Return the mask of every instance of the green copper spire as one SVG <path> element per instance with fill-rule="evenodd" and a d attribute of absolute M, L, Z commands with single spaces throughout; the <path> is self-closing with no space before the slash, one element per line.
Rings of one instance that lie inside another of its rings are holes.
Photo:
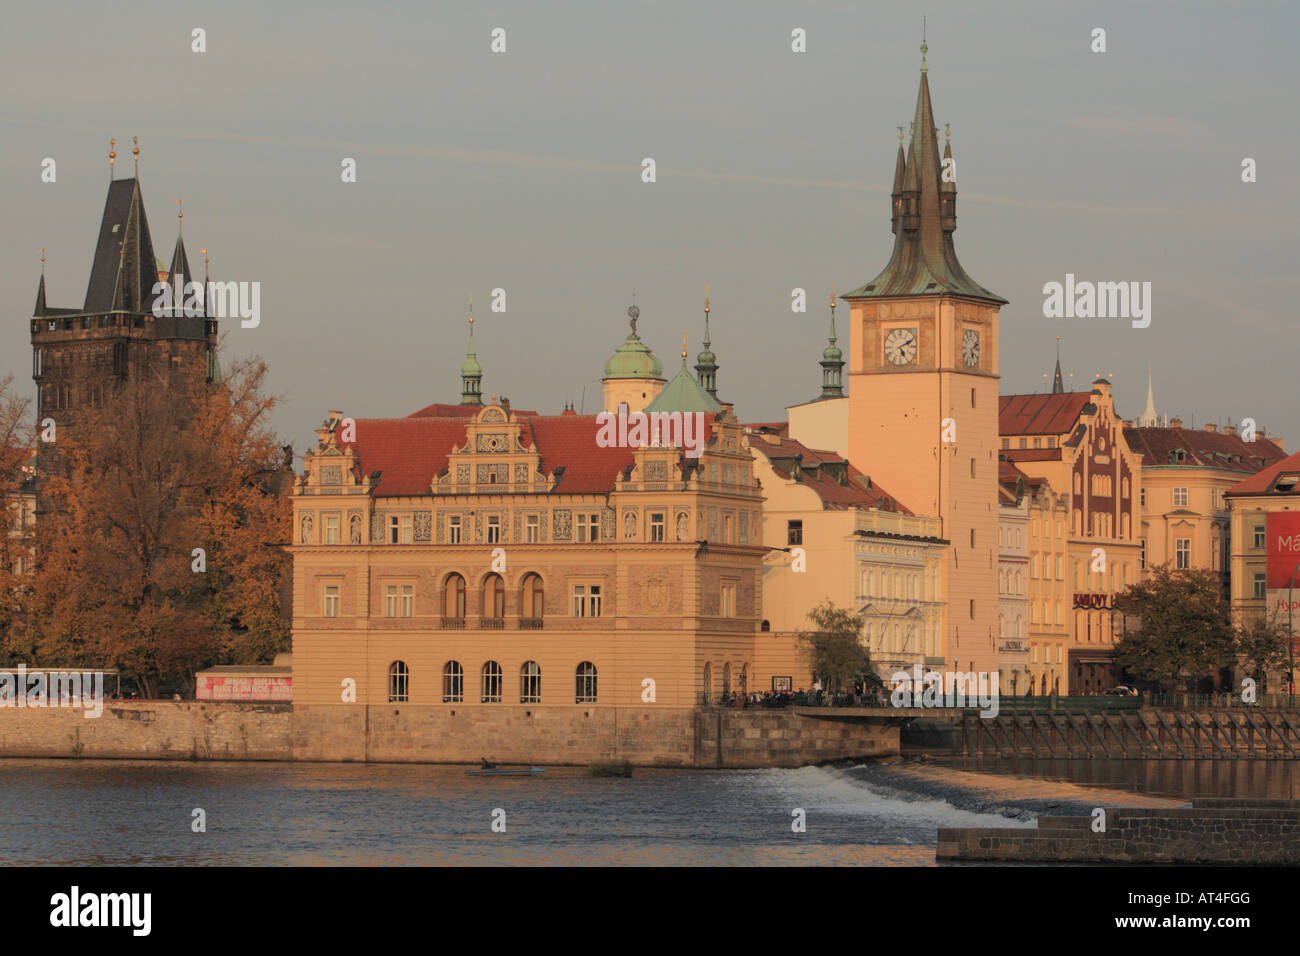
<path fill-rule="evenodd" d="M 707 284 L 704 310 L 705 316 L 705 326 L 703 343 L 704 349 L 698 354 L 695 368 L 700 386 L 712 397 L 716 400 L 716 373 L 718 368 L 716 355 L 711 350 L 709 323 L 710 305 L 708 292 L 709 288 Z"/>
<path fill-rule="evenodd" d="M 842 376 L 843 365 L 842 352 L 836 345 L 837 340 L 834 316 L 836 305 L 833 283 L 830 298 L 830 331 L 827 348 L 823 352 L 821 364 L 823 371 L 822 391 L 818 400 L 843 397 Z"/>
<path fill-rule="evenodd" d="M 473 334 L 472 295 L 470 301 L 469 330 L 469 341 L 466 361 L 461 369 L 462 385 L 462 398 L 461 405 L 470 405 L 475 406 L 482 405 L 481 391 L 482 367 L 477 359 Z"/>

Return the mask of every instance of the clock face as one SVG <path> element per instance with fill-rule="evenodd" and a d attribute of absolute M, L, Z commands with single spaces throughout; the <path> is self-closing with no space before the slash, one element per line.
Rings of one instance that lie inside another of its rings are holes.
<path fill-rule="evenodd" d="M 962 359 L 965 366 L 973 368 L 979 364 L 980 341 L 978 331 L 968 329 L 963 332 L 962 343 Z"/>
<path fill-rule="evenodd" d="M 907 365 L 915 358 L 917 351 L 917 329 L 898 328 L 889 332 L 885 339 L 884 347 L 885 355 L 890 362 L 896 365 Z"/>

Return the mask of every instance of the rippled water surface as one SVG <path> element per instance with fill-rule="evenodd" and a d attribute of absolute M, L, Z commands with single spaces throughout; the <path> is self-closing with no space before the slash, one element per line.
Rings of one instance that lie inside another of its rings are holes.
<path fill-rule="evenodd" d="M 1040 790 L 1023 799 L 1013 789 L 992 793 L 913 776 L 889 766 L 740 771 L 638 770 L 631 779 L 590 777 L 582 768 L 551 768 L 540 778 L 467 777 L 465 767 L 413 765 L 301 764 L 59 760 L 0 760 L 0 864 L 318 864 L 662 864 L 933 865 L 937 828 L 953 826 L 1028 826 L 1041 811 L 1076 805 Z M 191 832 L 192 810 L 205 810 L 207 832 Z M 493 810 L 505 810 L 506 833 L 492 832 Z M 795 807 L 806 813 L 806 833 L 792 832 Z"/>

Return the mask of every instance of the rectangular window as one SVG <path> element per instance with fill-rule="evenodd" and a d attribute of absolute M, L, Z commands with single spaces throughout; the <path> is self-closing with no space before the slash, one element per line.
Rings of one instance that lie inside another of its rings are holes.
<path fill-rule="evenodd" d="M 576 515 L 576 541 L 581 542 L 599 542 L 599 514 L 581 513 Z"/>
<path fill-rule="evenodd" d="M 1146 505 L 1146 489 L 1144 486 L 1140 491 L 1140 503 L 1144 508 Z"/>
<path fill-rule="evenodd" d="M 525 516 L 525 539 L 526 543 L 538 543 L 540 526 L 539 515 L 533 514 Z"/>
<path fill-rule="evenodd" d="M 1266 535 L 1264 526 L 1254 526 L 1253 531 L 1253 548 L 1263 548 L 1266 544 Z"/>
<path fill-rule="evenodd" d="M 1021 437 L 1018 442 L 1018 446 L 1021 450 L 1027 448 L 1027 438 Z"/>
<path fill-rule="evenodd" d="M 1048 449 L 1055 449 L 1057 446 L 1057 441 L 1056 437 L 1048 437 Z"/>
<path fill-rule="evenodd" d="M 413 585 L 401 585 L 401 616 L 408 618 L 413 617 L 413 606 L 414 602 Z"/>
<path fill-rule="evenodd" d="M 970 462 L 970 477 L 976 477 L 976 459 L 971 457 Z"/>
<path fill-rule="evenodd" d="M 1140 570 L 1146 570 L 1146 543 L 1145 538 L 1140 538 L 1139 541 L 1140 546 L 1139 559 L 1139 566 Z"/>
<path fill-rule="evenodd" d="M 723 584 L 721 587 L 720 602 L 721 606 L 720 611 L 720 616 L 729 618 L 735 616 L 735 598 L 736 588 L 734 584 Z"/>
<path fill-rule="evenodd" d="M 969 604 L 969 615 L 972 620 L 975 615 L 975 603 L 974 599 L 970 599 Z"/>
<path fill-rule="evenodd" d="M 493 544 L 500 542 L 501 530 L 501 520 L 499 516 L 495 515 L 489 515 L 486 520 L 486 543 Z"/>
<path fill-rule="evenodd" d="M 325 517 L 325 544 L 337 545 L 339 541 L 340 518 L 336 515 L 330 515 Z"/>
<path fill-rule="evenodd" d="M 325 585 L 323 598 L 323 616 L 327 617 L 336 618 L 339 616 L 339 605 L 340 601 L 339 596 L 340 589 L 338 585 Z"/>
<path fill-rule="evenodd" d="M 1190 538 L 1178 538 L 1176 541 L 1176 569 L 1186 569 L 1190 568 Z"/>
<path fill-rule="evenodd" d="M 1253 577 L 1253 598 L 1258 599 L 1262 599 L 1266 597 L 1266 574 L 1256 573 Z"/>
<path fill-rule="evenodd" d="M 803 545 L 803 529 L 801 520 L 789 520 L 787 523 L 787 541 L 788 545 Z"/>
<path fill-rule="evenodd" d="M 385 589 L 385 616 L 391 618 L 398 617 L 398 588 L 394 585 L 388 585 Z"/>
<path fill-rule="evenodd" d="M 1172 494 L 1173 502 L 1173 506 L 1178 507 L 1186 507 L 1188 503 L 1187 487 L 1175 487 Z"/>
<path fill-rule="evenodd" d="M 1034 437 L 1033 442 L 1033 448 L 1038 449 L 1042 447 L 1041 442 L 1041 437 Z"/>
<path fill-rule="evenodd" d="M 664 541 L 665 531 L 665 516 L 663 512 L 651 512 L 649 516 L 650 524 L 650 542 L 660 542 Z"/>
<path fill-rule="evenodd" d="M 406 544 L 412 542 L 412 515 L 389 515 L 389 543 L 401 543 Z"/>
<path fill-rule="evenodd" d="M 462 540 L 462 515 L 452 515 L 448 517 L 448 541 L 452 544 L 459 544 Z"/>
<path fill-rule="evenodd" d="M 573 617 L 600 617 L 602 608 L 601 586 L 597 585 L 574 585 L 573 590 Z"/>
<path fill-rule="evenodd" d="M 1064 579 L 1064 565 L 1063 556 L 1059 555 L 1055 559 L 1056 563 L 1055 567 L 1056 579 L 1063 581 Z"/>

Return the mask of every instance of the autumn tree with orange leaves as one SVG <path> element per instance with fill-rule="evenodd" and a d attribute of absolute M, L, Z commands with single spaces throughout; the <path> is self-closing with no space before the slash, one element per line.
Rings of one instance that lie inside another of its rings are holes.
<path fill-rule="evenodd" d="M 43 478 L 42 513 L 36 529 L 37 562 L 29 609 L 30 641 L 38 666 L 113 667 L 145 697 L 156 697 L 161 686 L 190 690 L 197 670 L 216 663 L 263 664 L 288 646 L 289 630 L 282 605 L 282 590 L 290 559 L 280 546 L 288 540 L 291 504 L 282 492 L 293 479 L 268 419 L 279 399 L 265 394 L 266 365 L 257 359 L 235 363 L 220 383 L 209 383 L 197 374 L 166 386 L 148 375 L 126 384 L 104 405 L 79 409 L 73 427 L 64 427 L 57 436 L 58 466 Z"/>

